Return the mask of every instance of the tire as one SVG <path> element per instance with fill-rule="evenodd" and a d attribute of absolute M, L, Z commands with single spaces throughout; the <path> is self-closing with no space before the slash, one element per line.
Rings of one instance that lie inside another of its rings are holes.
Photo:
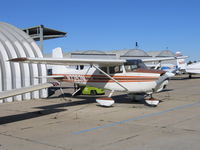
<path fill-rule="evenodd" d="M 97 95 L 97 94 L 96 90 L 91 90 L 90 94 L 93 95 Z"/>

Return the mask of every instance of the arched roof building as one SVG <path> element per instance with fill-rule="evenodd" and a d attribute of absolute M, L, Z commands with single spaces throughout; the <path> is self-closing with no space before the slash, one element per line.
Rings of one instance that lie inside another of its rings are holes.
<path fill-rule="evenodd" d="M 144 50 L 138 49 L 131 49 L 127 51 L 123 56 L 127 56 L 132 57 L 130 56 L 139 57 L 149 57 L 149 56 Z"/>
<path fill-rule="evenodd" d="M 13 89 L 17 89 L 23 87 L 27 87 L 31 85 L 36 85 L 40 83 L 45 83 L 47 79 L 38 79 L 34 77 L 41 76 L 45 76 L 46 74 L 46 67 L 45 65 L 37 64 L 20 64 L 7 61 L 12 58 L 23 57 L 43 57 L 43 56 L 38 46 L 32 38 L 20 29 L 19 29 L 12 25 L 2 22 L 0 22 L 0 91 L 5 91 Z M 7 102 L 24 100 L 31 99 L 35 99 L 40 98 L 47 97 L 47 90 L 42 90 L 33 92 L 20 95 L 2 100 L 0 100 L 0 102 Z"/>
<path fill-rule="evenodd" d="M 88 51 L 83 51 L 82 54 L 105 54 L 107 53 L 103 51 L 93 50 L 86 50 Z"/>
<path fill-rule="evenodd" d="M 163 50 L 161 51 L 151 51 L 147 52 L 149 56 L 156 57 L 168 57 L 175 56 L 175 54 L 170 50 Z"/>
<path fill-rule="evenodd" d="M 175 55 L 172 51 L 168 50 L 164 50 L 160 52 L 156 57 L 166 57 L 175 56 Z"/>

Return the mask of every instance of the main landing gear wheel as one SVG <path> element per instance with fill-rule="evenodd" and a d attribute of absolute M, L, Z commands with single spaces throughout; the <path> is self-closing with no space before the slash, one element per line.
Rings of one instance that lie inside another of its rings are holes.
<path fill-rule="evenodd" d="M 106 107 L 110 107 L 116 102 L 111 98 L 114 92 L 114 90 L 112 90 L 108 97 L 97 98 L 96 101 L 100 106 Z"/>
<path fill-rule="evenodd" d="M 112 98 L 106 97 L 102 98 L 100 98 L 96 99 L 96 102 L 101 106 L 107 107 L 111 107 L 115 102 Z"/>
<path fill-rule="evenodd" d="M 152 96 L 148 99 L 145 99 L 146 106 L 147 105 L 152 107 L 156 107 L 159 103 L 160 101 L 159 100 L 154 98 Z"/>

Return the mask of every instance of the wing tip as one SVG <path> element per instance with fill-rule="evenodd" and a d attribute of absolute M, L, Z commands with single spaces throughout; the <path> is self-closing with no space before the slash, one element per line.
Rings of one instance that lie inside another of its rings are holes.
<path fill-rule="evenodd" d="M 8 60 L 11 62 L 23 62 L 29 60 L 25 57 L 20 57 L 22 58 L 15 58 Z"/>

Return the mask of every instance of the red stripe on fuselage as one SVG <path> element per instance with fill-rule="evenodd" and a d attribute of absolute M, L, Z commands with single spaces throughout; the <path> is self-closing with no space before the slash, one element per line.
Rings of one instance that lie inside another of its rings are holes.
<path fill-rule="evenodd" d="M 61 80 L 68 82 L 105 82 L 103 83 L 108 82 L 116 82 L 112 80 L 108 77 L 104 75 L 87 75 L 71 74 L 54 74 L 53 76 L 59 75 L 59 76 L 61 75 L 65 77 Z M 119 82 L 151 82 L 156 80 L 160 77 L 144 76 L 118 76 L 114 75 L 116 76 L 110 76 Z"/>

